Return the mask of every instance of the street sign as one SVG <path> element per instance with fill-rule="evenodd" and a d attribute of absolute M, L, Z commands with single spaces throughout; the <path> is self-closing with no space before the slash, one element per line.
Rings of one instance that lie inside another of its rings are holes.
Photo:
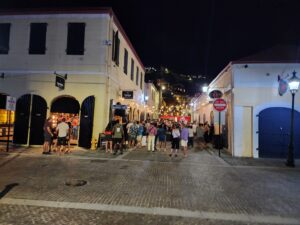
<path fill-rule="evenodd" d="M 227 106 L 227 104 L 225 100 L 220 98 L 216 99 L 213 103 L 213 107 L 216 111 L 220 112 L 225 110 Z"/>
<path fill-rule="evenodd" d="M 113 105 L 112 108 L 114 109 L 118 109 L 127 110 L 127 105 L 121 105 L 115 104 L 117 105 Z"/>
<path fill-rule="evenodd" d="M 214 90 L 209 93 L 209 97 L 213 99 L 221 98 L 223 95 L 223 93 L 219 90 Z"/>
<path fill-rule="evenodd" d="M 122 97 L 125 99 L 133 99 L 133 91 L 122 91 Z"/>
<path fill-rule="evenodd" d="M 65 88 L 65 79 L 64 78 L 60 76 L 56 76 L 55 85 L 57 87 L 62 90 Z"/>
<path fill-rule="evenodd" d="M 15 111 L 16 107 L 16 98 L 11 96 L 6 96 L 6 110 L 13 111 Z"/>

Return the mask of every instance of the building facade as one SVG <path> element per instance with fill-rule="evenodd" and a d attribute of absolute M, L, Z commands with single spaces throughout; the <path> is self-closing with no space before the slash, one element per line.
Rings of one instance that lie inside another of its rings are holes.
<path fill-rule="evenodd" d="M 147 100 L 146 101 L 147 104 L 145 105 L 146 119 L 155 119 L 155 120 L 159 118 L 159 110 L 160 102 L 162 101 L 160 95 L 161 97 L 161 93 L 159 89 L 151 82 L 146 82 L 145 85 L 145 96 Z"/>
<path fill-rule="evenodd" d="M 2 96 L 9 95 L 17 98 L 17 105 L 15 115 L 14 143 L 28 145 L 40 145 L 43 141 L 43 132 L 42 128 L 46 117 L 52 116 L 55 122 L 60 118 L 64 117 L 79 130 L 74 143 L 82 147 L 89 148 L 93 137 L 97 138 L 113 115 L 112 106 L 118 102 L 129 107 L 131 111 L 129 116 L 139 117 L 141 112 L 144 108 L 144 66 L 111 8 L 94 8 L 80 10 L 56 10 L 46 11 L 34 10 L 5 12 L 0 14 L 0 72 L 2 76 L 0 83 L 0 92 Z M 124 98 L 123 91 L 128 91 L 133 94 Z"/>
<path fill-rule="evenodd" d="M 223 92 L 223 97 L 227 102 L 227 110 L 221 114 L 222 134 L 225 144 L 232 156 L 261 158 L 265 157 L 278 158 L 283 158 L 287 157 L 288 146 L 290 138 L 291 110 L 291 95 L 288 89 L 287 81 L 292 75 L 293 71 L 300 73 L 300 63 L 288 61 L 284 62 L 283 60 L 274 62 L 250 61 L 243 60 L 241 61 L 232 62 L 208 85 L 208 92 L 203 94 L 194 100 L 193 116 L 195 120 L 202 123 L 207 122 L 215 125 L 215 131 L 218 131 L 218 115 L 213 109 L 213 99 L 208 96 L 212 90 L 219 90 Z M 295 157 L 300 158 L 300 127 L 298 126 L 300 121 L 300 98 L 296 93 L 295 104 L 295 144 Z"/>

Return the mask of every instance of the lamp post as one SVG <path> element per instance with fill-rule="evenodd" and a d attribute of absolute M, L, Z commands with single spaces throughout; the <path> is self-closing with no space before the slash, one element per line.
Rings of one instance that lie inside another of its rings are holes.
<path fill-rule="evenodd" d="M 296 73 L 294 70 L 293 75 L 288 82 L 291 94 L 292 94 L 292 104 L 291 117 L 290 136 L 290 142 L 288 148 L 288 152 L 286 166 L 291 167 L 295 167 L 294 160 L 294 101 L 295 95 L 299 88 L 300 81 L 298 77 L 297 78 Z"/>

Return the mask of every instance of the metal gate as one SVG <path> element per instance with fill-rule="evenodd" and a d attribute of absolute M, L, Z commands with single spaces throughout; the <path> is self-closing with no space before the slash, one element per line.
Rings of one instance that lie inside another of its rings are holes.
<path fill-rule="evenodd" d="M 94 107 L 95 103 L 95 97 L 93 96 L 88 96 L 83 102 L 81 108 L 80 125 L 79 144 L 80 147 L 89 148 L 91 147 L 92 134 L 93 130 Z"/>
<path fill-rule="evenodd" d="M 287 108 L 277 107 L 266 109 L 260 112 L 259 117 L 259 157 L 276 158 L 286 158 L 287 154 L 290 137 L 291 109 Z M 294 152 L 296 158 L 300 158 L 300 113 L 295 110 L 294 131 Z"/>

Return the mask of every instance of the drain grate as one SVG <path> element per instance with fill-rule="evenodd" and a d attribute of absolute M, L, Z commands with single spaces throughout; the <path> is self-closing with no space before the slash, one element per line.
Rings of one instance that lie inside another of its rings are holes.
<path fill-rule="evenodd" d="M 69 179 L 71 180 L 67 180 L 65 183 L 65 185 L 70 186 L 76 186 L 74 187 L 79 186 L 83 186 L 88 183 L 86 182 L 88 181 L 76 179 Z"/>

